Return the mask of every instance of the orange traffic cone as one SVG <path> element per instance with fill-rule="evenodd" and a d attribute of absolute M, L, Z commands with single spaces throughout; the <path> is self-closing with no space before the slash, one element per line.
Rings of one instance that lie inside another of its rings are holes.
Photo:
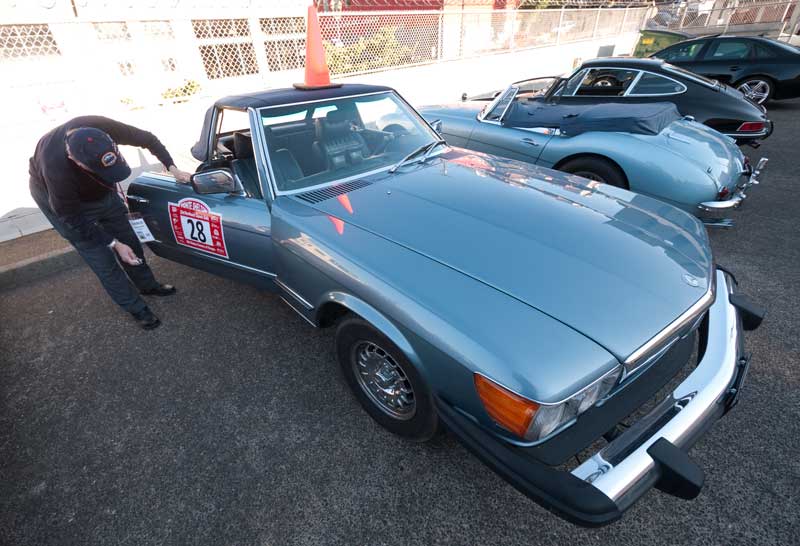
<path fill-rule="evenodd" d="M 316 9 L 313 3 L 308 7 L 307 22 L 306 53 L 305 80 L 304 83 L 293 84 L 296 89 L 316 89 L 341 87 L 341 84 L 332 84 L 330 80 L 329 70 L 326 61 L 319 22 Z"/>

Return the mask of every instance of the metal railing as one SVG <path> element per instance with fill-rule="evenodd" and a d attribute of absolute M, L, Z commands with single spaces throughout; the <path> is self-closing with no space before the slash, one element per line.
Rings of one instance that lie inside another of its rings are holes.
<path fill-rule="evenodd" d="M 765 2 L 761 0 L 740 0 L 736 6 L 718 8 L 716 2 L 712 8 L 702 9 L 696 4 L 687 4 L 680 6 L 659 6 L 655 14 L 646 23 L 647 28 L 661 27 L 698 34 L 706 34 L 734 32 L 751 33 L 766 33 L 779 36 L 790 22 L 797 6 L 797 0 L 778 2 Z"/>

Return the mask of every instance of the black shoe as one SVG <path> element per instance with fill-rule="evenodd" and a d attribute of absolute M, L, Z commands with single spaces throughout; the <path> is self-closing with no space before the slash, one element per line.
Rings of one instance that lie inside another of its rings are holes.
<path fill-rule="evenodd" d="M 176 293 L 176 287 L 172 285 L 166 284 L 161 284 L 156 287 L 151 289 L 140 291 L 142 295 L 163 297 L 172 295 Z"/>
<path fill-rule="evenodd" d="M 143 329 L 147 330 L 151 330 L 157 328 L 161 323 L 160 319 L 155 315 L 152 312 L 149 308 L 145 307 L 144 309 L 136 313 L 132 313 L 133 316 L 138 323 Z"/>

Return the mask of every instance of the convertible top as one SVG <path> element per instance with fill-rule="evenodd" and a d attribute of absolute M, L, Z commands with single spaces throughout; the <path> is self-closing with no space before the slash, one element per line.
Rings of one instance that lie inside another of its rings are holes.
<path fill-rule="evenodd" d="M 192 156 L 199 161 L 205 161 L 208 157 L 208 145 L 213 112 L 217 108 L 228 108 L 240 110 L 245 110 L 249 108 L 259 108 L 288 105 L 293 103 L 306 102 L 389 91 L 394 91 L 390 88 L 383 86 L 356 84 L 345 84 L 340 86 L 308 89 L 286 88 L 276 89 L 244 94 L 228 96 L 217 100 L 211 108 L 206 112 L 199 140 L 191 149 Z"/>
<path fill-rule="evenodd" d="M 548 103 L 537 101 L 515 101 L 501 123 L 505 126 L 523 128 L 543 127 L 558 128 L 568 137 L 591 131 L 610 132 L 623 132 L 652 135 L 658 134 L 672 122 L 682 117 L 673 103 L 647 103 L 637 104 L 605 103 L 590 105 L 568 105 Z"/>

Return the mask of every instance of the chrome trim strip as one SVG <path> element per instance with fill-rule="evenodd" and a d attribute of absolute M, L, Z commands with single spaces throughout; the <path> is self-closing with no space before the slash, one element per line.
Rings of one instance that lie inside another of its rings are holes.
<path fill-rule="evenodd" d="M 267 151 L 265 139 L 263 130 L 256 130 L 260 118 L 255 108 L 248 108 L 249 117 L 251 128 L 251 143 L 254 149 L 254 156 L 256 160 L 257 171 L 262 192 L 267 189 L 271 200 L 275 200 L 275 195 L 270 178 L 272 171 L 271 163 Z M 258 161 L 263 159 L 268 166 L 269 172 L 264 169 L 262 161 Z"/>
<path fill-rule="evenodd" d="M 299 310 L 289 301 L 283 296 L 279 296 L 281 300 L 285 303 L 302 318 L 311 325 L 313 325 L 316 329 L 317 325 L 307 317 Z"/>
<path fill-rule="evenodd" d="M 276 285 L 290 295 L 308 310 L 314 309 L 314 306 L 300 295 L 300 294 L 291 288 L 278 278 L 276 276 L 275 281 Z"/>
<path fill-rule="evenodd" d="M 271 278 L 276 278 L 276 274 L 255 268 L 238 263 L 233 261 L 220 258 L 199 251 L 195 251 L 190 255 L 210 260 L 250 272 L 265 276 Z"/>
<path fill-rule="evenodd" d="M 665 328 L 633 352 L 623 363 L 625 365 L 627 373 L 631 373 L 644 358 L 693 320 L 701 313 L 710 307 L 714 300 L 714 283 L 712 282 L 707 292 L 696 302 L 676 319 Z"/>
<path fill-rule="evenodd" d="M 724 272 L 716 271 L 716 281 L 723 296 L 716 299 L 709 311 L 708 342 L 706 351 L 701 361 L 695 369 L 671 394 L 672 404 L 667 404 L 668 398 L 644 419 L 658 419 L 662 414 L 664 407 L 674 407 L 678 413 L 614 467 L 604 456 L 615 449 L 613 441 L 573 470 L 572 474 L 600 490 L 623 509 L 628 506 L 649 487 L 647 476 L 657 466 L 646 450 L 660 437 L 681 448 L 692 443 L 707 424 L 717 417 L 732 382 L 736 376 L 740 357 L 739 340 L 741 334 L 736 310 L 729 300 L 730 289 Z M 626 440 L 623 435 L 618 440 Z"/>

